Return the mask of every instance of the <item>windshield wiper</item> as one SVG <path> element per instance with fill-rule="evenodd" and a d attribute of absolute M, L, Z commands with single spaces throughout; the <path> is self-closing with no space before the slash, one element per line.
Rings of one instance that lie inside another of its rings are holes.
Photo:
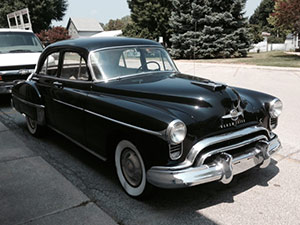
<path fill-rule="evenodd" d="M 12 50 L 8 52 L 11 53 L 18 53 L 21 52 L 19 53 L 24 52 L 33 52 L 31 50 L 19 49 L 15 49 L 17 50 Z"/>

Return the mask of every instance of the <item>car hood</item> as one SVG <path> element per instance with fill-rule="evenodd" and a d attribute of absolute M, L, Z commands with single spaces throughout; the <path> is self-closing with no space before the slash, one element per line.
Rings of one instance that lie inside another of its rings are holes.
<path fill-rule="evenodd" d="M 209 80 L 179 73 L 166 73 L 160 74 L 156 73 L 127 78 L 121 80 L 111 81 L 104 84 L 99 82 L 98 87 L 109 94 L 118 95 L 118 98 L 123 98 L 127 100 L 135 101 L 145 105 L 152 106 L 158 110 L 162 110 L 169 114 L 174 119 L 180 119 L 187 124 L 188 128 L 195 133 L 205 133 L 209 130 L 212 132 L 232 128 L 240 125 L 241 126 L 248 122 L 257 122 L 262 115 L 262 103 L 257 108 L 257 102 L 244 94 L 241 95 L 233 88 L 223 84 L 213 82 Z M 222 118 L 223 116 L 230 115 L 231 110 L 238 107 L 242 114 L 235 122 L 230 118 Z"/>
<path fill-rule="evenodd" d="M 0 53 L 0 67 L 18 66 L 21 65 L 33 65 L 37 64 L 39 57 L 41 53 L 39 52 L 35 52 L 31 53 Z"/>

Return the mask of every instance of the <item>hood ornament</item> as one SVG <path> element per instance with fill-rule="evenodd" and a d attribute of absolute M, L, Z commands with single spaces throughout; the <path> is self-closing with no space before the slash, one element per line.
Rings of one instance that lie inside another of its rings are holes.
<path fill-rule="evenodd" d="M 236 121 L 240 118 L 238 117 L 244 117 L 244 115 L 243 111 L 244 111 L 240 105 L 240 101 L 239 100 L 237 106 L 232 109 L 229 114 L 222 116 L 222 119 L 230 119 L 235 122 Z"/>

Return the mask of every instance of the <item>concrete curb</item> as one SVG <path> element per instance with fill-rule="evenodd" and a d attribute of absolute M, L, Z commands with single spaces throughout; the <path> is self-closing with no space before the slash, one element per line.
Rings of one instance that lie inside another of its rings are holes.
<path fill-rule="evenodd" d="M 258 69 L 267 70 L 286 71 L 291 71 L 300 72 L 300 68 L 288 67 L 280 67 L 264 66 L 260 66 L 241 64 L 237 64 L 231 63 L 233 64 L 221 63 L 212 63 L 202 62 L 191 60 L 175 60 L 175 63 L 181 63 L 195 65 L 193 64 L 204 66 L 214 66 L 232 68 L 241 68 Z"/>

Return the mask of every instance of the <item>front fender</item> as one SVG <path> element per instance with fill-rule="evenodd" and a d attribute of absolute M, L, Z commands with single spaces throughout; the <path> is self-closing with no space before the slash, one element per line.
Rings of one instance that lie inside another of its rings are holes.
<path fill-rule="evenodd" d="M 263 117 L 263 121 L 261 121 L 263 126 L 268 129 L 269 129 L 269 121 L 270 117 L 269 112 L 269 106 L 270 102 L 276 98 L 276 97 L 273 96 L 268 94 L 256 91 L 240 88 L 235 88 L 235 90 L 237 90 L 241 97 L 241 98 L 246 100 L 248 104 L 250 104 L 252 107 L 254 111 L 260 111 Z"/>

